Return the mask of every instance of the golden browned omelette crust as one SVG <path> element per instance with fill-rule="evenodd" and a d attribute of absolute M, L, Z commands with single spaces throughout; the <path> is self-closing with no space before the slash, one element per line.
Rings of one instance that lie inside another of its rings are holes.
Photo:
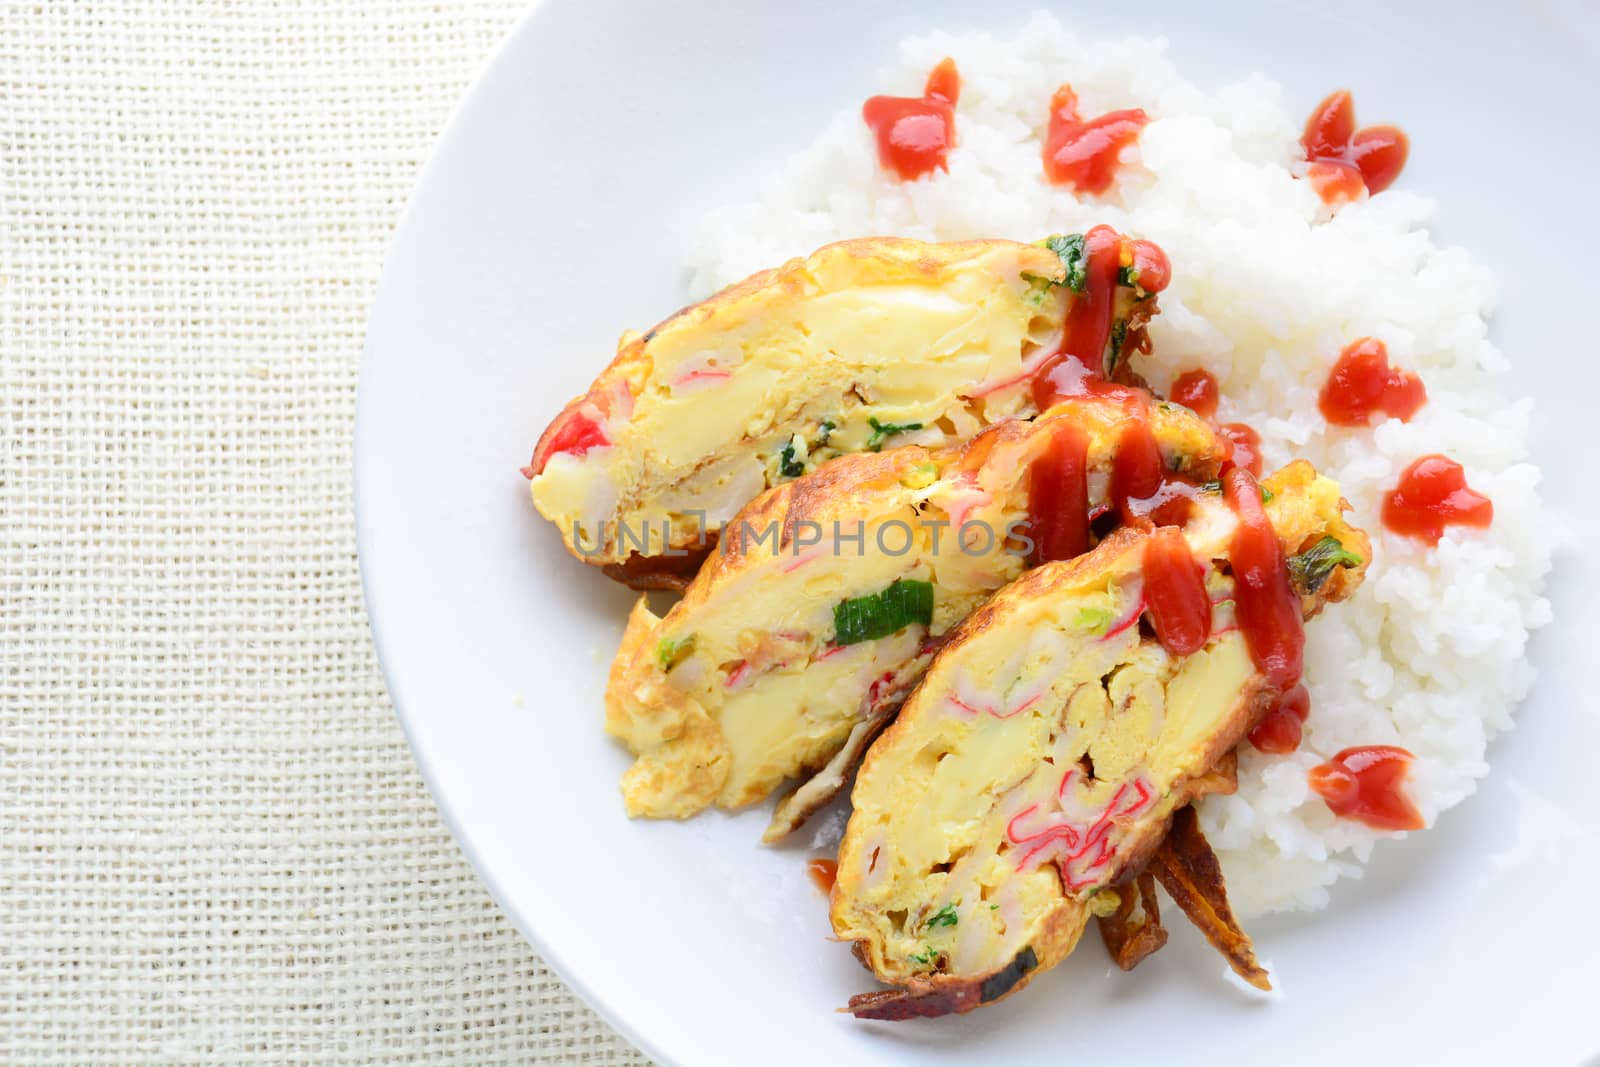
<path fill-rule="evenodd" d="M 1214 606 L 1212 638 L 1192 656 L 1174 656 L 1141 631 L 1143 546 L 1149 535 L 1120 530 L 1085 557 L 1032 570 L 993 597 L 954 631 L 891 727 L 872 745 L 858 775 L 830 908 L 834 929 L 880 980 L 897 988 L 852 999 L 849 1010 L 864 1018 L 898 1019 L 965 1011 L 1008 995 L 1071 953 L 1091 913 L 1113 914 L 1122 901 L 1094 896 L 1140 874 L 1162 843 L 1173 813 L 1219 784 L 1214 772 L 1279 694 L 1253 664 L 1230 614 L 1232 580 L 1223 564 L 1236 519 L 1218 501 L 1192 521 L 1186 535 L 1195 558 L 1205 562 Z M 1298 462 L 1267 481 L 1267 512 L 1288 554 L 1332 536 L 1363 561 L 1321 578 L 1315 590 L 1300 588 L 1305 618 L 1356 588 L 1371 550 L 1366 537 L 1343 522 L 1338 487 Z M 1226 931 L 1232 916 L 1217 914 L 1206 932 Z M 1241 944 L 1221 945 L 1247 969 Z"/>
<path fill-rule="evenodd" d="M 1121 970 L 1131 970 L 1167 943 L 1167 932 L 1161 923 L 1159 904 L 1155 890 L 1155 878 L 1147 869 L 1114 894 L 1117 904 L 1116 911 L 1098 917 L 1101 934 L 1108 953 Z M 1159 862 L 1159 851 L 1155 862 Z"/>
<path fill-rule="evenodd" d="M 960 443 L 995 421 L 1036 415 L 1028 370 L 1054 351 L 1073 300 L 1061 259 L 1046 247 L 1000 240 L 932 244 L 896 238 L 867 238 L 841 242 L 752 277 L 676 314 L 646 333 L 624 335 L 615 357 L 585 394 L 570 401 L 542 435 L 526 473 L 539 511 L 557 525 L 569 552 L 635 588 L 681 588 L 692 569 L 677 550 L 703 551 L 721 523 L 762 490 L 810 471 L 835 456 L 911 443 L 937 447 Z M 1135 285 L 1120 285 L 1115 295 L 1119 357 L 1146 346 L 1144 329 L 1157 301 Z"/>
<path fill-rule="evenodd" d="M 1251 940 L 1239 925 L 1229 904 L 1220 863 L 1200 829 L 1196 809 L 1191 805 L 1177 812 L 1161 846 L 1147 868 L 1211 944 L 1222 954 L 1236 974 L 1249 984 L 1266 992 L 1272 988 L 1266 971 L 1257 960 Z M 1159 914 L 1153 914 L 1154 925 L 1159 928 Z"/>

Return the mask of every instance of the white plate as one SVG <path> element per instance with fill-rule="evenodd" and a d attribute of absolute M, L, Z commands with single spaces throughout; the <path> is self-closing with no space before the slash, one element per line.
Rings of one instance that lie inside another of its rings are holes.
<path fill-rule="evenodd" d="M 1381 848 L 1365 881 L 1339 884 L 1327 912 L 1259 921 L 1252 930 L 1285 995 L 1272 1003 L 1245 996 L 1180 919 L 1169 947 L 1130 975 L 1114 973 L 1092 936 L 1070 962 L 1005 1003 L 962 1018 L 895 1026 L 859 1023 L 832 1010 L 873 983 L 842 946 L 828 943 L 823 899 L 803 875 L 804 850 L 759 847 L 764 811 L 671 824 L 629 823 L 616 784 L 627 758 L 600 730 L 600 690 L 630 594 L 569 559 L 531 507 L 518 469 L 546 421 L 601 368 L 622 328 L 649 325 L 682 302 L 688 227 L 705 208 L 740 198 L 841 109 L 859 105 L 902 36 L 932 28 L 1016 30 L 1033 5 L 811 0 L 803 4 L 549 0 L 523 24 L 484 73 L 441 141 L 391 253 L 369 330 L 356 429 L 359 536 L 369 607 L 388 681 L 424 773 L 459 840 L 509 914 L 576 989 L 649 1054 L 672 1064 L 1003 1063 L 1031 1053 L 1081 1062 L 1348 1062 L 1575 1063 L 1600 1046 L 1593 1002 L 1600 934 L 1592 898 L 1600 877 L 1593 785 L 1600 733 L 1593 679 L 1600 572 L 1594 563 L 1597 376 L 1590 277 L 1599 236 L 1593 202 L 1597 29 L 1570 4 L 1442 5 L 1192 3 L 1074 5 L 1059 16 L 1081 37 L 1165 33 L 1184 74 L 1211 86 L 1261 70 L 1308 104 L 1337 84 L 1355 87 L 1364 113 L 1402 120 L 1414 140 L 1406 184 L 1440 198 L 1440 238 L 1467 245 L 1499 275 L 1503 308 L 1494 330 L 1539 406 L 1538 447 L 1549 499 L 1578 529 L 1583 547 L 1560 558 L 1552 589 L 1557 621 L 1535 641 L 1541 680 L 1515 731 L 1493 746 L 1493 776 L 1434 830 Z"/>

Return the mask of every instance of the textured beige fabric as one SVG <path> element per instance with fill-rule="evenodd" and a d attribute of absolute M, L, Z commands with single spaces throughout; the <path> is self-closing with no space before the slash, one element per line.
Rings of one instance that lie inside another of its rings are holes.
<path fill-rule="evenodd" d="M 350 441 L 363 323 L 391 231 L 426 151 L 467 82 L 525 6 L 520 0 L 55 0 L 0 0 L 0 722 L 0 1062 L 645 1062 L 574 998 L 502 918 L 443 827 L 392 715 L 367 632 L 353 542 Z"/>

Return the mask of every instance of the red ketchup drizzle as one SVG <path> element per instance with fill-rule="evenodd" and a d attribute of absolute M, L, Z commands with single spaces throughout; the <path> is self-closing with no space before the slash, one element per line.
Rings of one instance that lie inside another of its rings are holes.
<path fill-rule="evenodd" d="M 825 893 L 830 893 L 836 881 L 838 865 L 835 860 L 827 859 L 813 859 L 807 863 L 807 872 L 814 884 Z"/>
<path fill-rule="evenodd" d="M 1032 385 L 1033 397 L 1040 412 L 1067 396 L 1117 396 L 1130 401 L 1141 397 L 1141 392 L 1106 382 L 1105 354 L 1114 326 L 1116 288 L 1120 272 L 1125 265 L 1135 272 L 1137 287 L 1151 294 L 1164 290 L 1171 279 L 1171 264 L 1161 247 L 1144 240 L 1128 241 L 1109 226 L 1099 225 L 1085 233 L 1085 282 L 1082 290 L 1075 295 L 1066 316 L 1061 347 L 1038 367 Z"/>
<path fill-rule="evenodd" d="M 1330 424 L 1349 427 L 1367 426 L 1372 415 L 1380 412 L 1407 422 L 1426 402 L 1426 389 L 1420 378 L 1412 373 L 1391 368 L 1386 347 L 1381 340 L 1369 337 L 1357 340 L 1343 349 L 1319 395 L 1319 409 Z"/>
<path fill-rule="evenodd" d="M 954 120 L 961 84 L 959 73 L 953 59 L 946 57 L 929 74 L 922 97 L 873 96 L 863 104 L 862 117 L 876 138 L 880 165 L 906 181 L 915 180 L 937 169 L 947 170 L 948 151 L 955 141 Z"/>
<path fill-rule="evenodd" d="M 1029 470 L 1029 509 L 1030 537 L 1034 542 L 1033 562 L 1037 564 L 1073 558 L 1087 551 L 1089 547 L 1087 468 L 1088 437 L 1084 430 L 1066 419 L 1057 419 L 1050 426 L 1050 437 L 1042 454 L 1035 459 Z"/>
<path fill-rule="evenodd" d="M 1170 398 L 1204 418 L 1213 418 L 1218 407 L 1219 393 L 1216 379 L 1202 368 L 1186 372 L 1174 380 L 1169 391 Z M 1258 479 L 1262 472 L 1259 434 L 1246 423 L 1238 422 L 1216 425 L 1217 432 L 1228 442 L 1228 462 L 1247 470 Z"/>
<path fill-rule="evenodd" d="M 1226 498 L 1239 520 L 1231 540 L 1229 558 L 1235 583 L 1236 616 L 1255 666 L 1280 690 L 1288 690 L 1301 680 L 1304 636 L 1299 600 L 1291 588 L 1283 550 L 1262 505 L 1259 485 L 1249 471 L 1235 466 L 1227 471 L 1222 481 Z"/>
<path fill-rule="evenodd" d="M 1142 409 L 1148 399 L 1142 390 L 1106 381 L 1077 356 L 1058 354 L 1046 363 L 1036 374 L 1032 384 L 1036 401 L 1044 401 L 1043 411 L 1065 399 L 1095 397 L 1119 402 L 1130 411 Z"/>
<path fill-rule="evenodd" d="M 1111 496 L 1124 521 L 1154 522 L 1161 525 L 1185 522 L 1191 502 L 1181 495 L 1163 503 L 1148 516 L 1137 515 L 1129 504 L 1160 492 L 1167 474 L 1159 445 L 1148 423 L 1148 395 L 1142 390 L 1106 381 L 1105 353 L 1112 332 L 1118 276 L 1125 266 L 1136 273 L 1135 283 L 1146 292 L 1159 292 L 1170 282 L 1171 265 L 1162 249 L 1148 241 L 1129 241 L 1107 225 L 1090 229 L 1084 238 L 1085 282 L 1068 309 L 1061 347 L 1041 364 L 1032 381 L 1033 399 L 1041 412 L 1069 398 L 1096 397 L 1119 401 L 1128 411 L 1112 467 Z M 1086 439 L 1056 437 L 1030 471 L 1030 521 L 1034 529 L 1036 563 L 1069 558 L 1087 550 L 1089 541 L 1086 473 Z"/>
<path fill-rule="evenodd" d="M 1356 129 L 1353 99 L 1348 90 L 1338 90 L 1323 100 L 1308 118 L 1301 142 L 1310 165 L 1305 175 L 1325 203 L 1332 205 L 1358 197 L 1362 191 L 1375 194 L 1389 187 L 1402 171 L 1409 153 L 1409 142 L 1402 130 L 1392 125 L 1378 125 Z"/>
<path fill-rule="evenodd" d="M 1402 474 L 1396 488 L 1385 494 L 1382 511 L 1383 522 L 1391 531 L 1436 545 L 1449 525 L 1460 525 L 1487 528 L 1493 520 L 1493 505 L 1491 500 L 1467 486 L 1463 469 L 1460 464 L 1441 455 L 1428 455 L 1415 460 Z"/>
<path fill-rule="evenodd" d="M 1252 476 L 1259 478 L 1262 472 L 1262 460 L 1260 454 L 1260 436 L 1250 425 L 1242 423 L 1229 423 L 1218 426 L 1218 430 L 1231 444 L 1230 458 L 1232 463 L 1249 471 Z"/>
<path fill-rule="evenodd" d="M 1125 524 L 1136 523 L 1140 517 L 1130 508 L 1130 501 L 1151 497 L 1161 489 L 1166 471 L 1157 438 L 1142 410 L 1137 417 L 1125 423 L 1120 433 L 1116 452 L 1113 458 L 1111 482 L 1111 500 Z"/>
<path fill-rule="evenodd" d="M 1135 142 L 1149 119 L 1142 109 L 1116 110 L 1086 121 L 1081 118 L 1076 94 L 1070 85 L 1062 84 L 1052 96 L 1048 129 L 1043 154 L 1044 171 L 1050 183 L 1071 185 L 1077 193 L 1099 195 L 1113 184 L 1123 150 Z"/>
<path fill-rule="evenodd" d="M 1166 649 L 1176 656 L 1191 655 L 1204 647 L 1211 631 L 1211 601 L 1205 585 L 1204 573 L 1180 530 L 1175 527 L 1165 526 L 1156 530 L 1147 541 L 1143 552 L 1144 602 L 1156 634 Z"/>
<path fill-rule="evenodd" d="M 1134 240 L 1131 249 L 1132 265 L 1138 286 L 1148 293 L 1159 293 L 1167 287 L 1171 278 L 1171 263 L 1164 250 L 1157 244 L 1144 240 Z"/>
<path fill-rule="evenodd" d="M 1101 225 L 1089 230 L 1085 236 L 1085 285 L 1068 310 L 1061 351 L 1041 367 L 1032 387 L 1038 409 L 1044 410 L 1062 396 L 1083 395 L 1088 380 L 1069 365 L 1068 357 L 1075 357 L 1081 367 L 1089 370 L 1089 378 L 1101 379 L 1105 376 L 1104 353 L 1112 331 L 1116 285 L 1120 270 L 1123 239 L 1112 227 Z"/>
<path fill-rule="evenodd" d="M 1423 817 L 1402 789 L 1414 758 L 1405 748 L 1381 745 L 1346 748 L 1308 773 L 1308 782 L 1335 815 L 1356 819 L 1378 830 L 1416 830 L 1425 827 Z"/>
<path fill-rule="evenodd" d="M 549 425 L 537 443 L 529 465 L 521 469 L 521 474 L 530 479 L 542 473 L 551 457 L 558 454 L 570 454 L 581 457 L 590 449 L 608 446 L 611 442 L 602 425 L 590 412 L 598 410 L 603 417 L 608 406 L 602 397 L 598 402 L 590 395 L 568 404 Z"/>
<path fill-rule="evenodd" d="M 1219 396 L 1216 378 L 1202 368 L 1186 372 L 1175 379 L 1169 391 L 1171 400 L 1188 408 L 1203 418 L 1211 418 L 1217 410 Z"/>
<path fill-rule="evenodd" d="M 1250 742 L 1261 752 L 1277 755 L 1286 754 L 1297 749 L 1301 741 L 1303 724 L 1308 717 L 1310 709 L 1309 693 L 1302 683 L 1279 695 L 1278 700 L 1248 735 Z"/>
<path fill-rule="evenodd" d="M 1194 485 L 1191 481 L 1168 471 L 1152 429 L 1146 421 L 1148 411 L 1140 411 L 1137 428 L 1131 425 L 1124 429 L 1119 447 L 1126 450 L 1131 434 L 1141 441 L 1135 448 L 1135 459 L 1126 467 L 1114 462 L 1112 485 L 1114 501 L 1127 522 L 1158 526 L 1183 526 L 1189 521 L 1193 505 L 1192 497 L 1181 492 L 1166 494 L 1166 498 L 1156 502 L 1145 501 L 1142 517 L 1133 503 L 1161 492 L 1166 487 L 1173 484 Z M 1138 491 L 1152 485 L 1147 493 Z"/>

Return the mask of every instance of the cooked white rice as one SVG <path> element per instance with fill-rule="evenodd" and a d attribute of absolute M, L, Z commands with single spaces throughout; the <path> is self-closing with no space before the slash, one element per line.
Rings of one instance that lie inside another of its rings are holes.
<path fill-rule="evenodd" d="M 1242 746 L 1238 793 L 1205 801 L 1203 824 L 1222 857 L 1235 905 L 1243 915 L 1326 904 L 1329 884 L 1362 868 L 1382 834 L 1332 814 L 1306 784 L 1307 769 L 1348 745 L 1398 743 L 1418 756 L 1409 790 L 1429 824 L 1467 796 L 1487 770 L 1486 751 L 1534 680 L 1524 652 L 1531 631 L 1551 619 L 1542 588 L 1559 528 L 1540 506 L 1528 445 L 1531 404 L 1506 395 L 1506 359 L 1486 337 L 1494 281 L 1463 249 L 1435 247 L 1426 229 L 1433 202 L 1401 186 L 1329 215 L 1307 183 L 1293 178 L 1301 123 L 1316 99 L 1284 100 L 1279 86 L 1257 77 L 1209 94 L 1184 81 L 1164 57 L 1164 41 L 1144 39 L 1083 43 L 1042 14 L 1014 39 L 935 34 L 906 41 L 878 91 L 917 96 L 928 71 L 946 54 L 955 57 L 964 80 L 948 173 L 905 185 L 880 173 L 871 136 L 855 111 L 843 114 L 762 187 L 759 200 L 715 211 L 704 220 L 692 264 L 696 296 L 836 239 L 883 233 L 938 240 L 994 236 L 1030 240 L 1103 222 L 1158 242 L 1170 255 L 1175 274 L 1150 332 L 1155 350 L 1142 371 L 1159 388 L 1181 371 L 1203 365 L 1220 381 L 1222 421 L 1245 420 L 1260 431 L 1267 470 L 1302 456 L 1336 479 L 1374 541 L 1375 557 L 1364 589 L 1308 627 L 1307 678 L 1314 705 L 1299 752 L 1275 758 Z M 1079 91 L 1085 115 L 1139 105 L 1153 116 L 1107 199 L 1079 199 L 1042 179 L 1041 142 L 1051 92 L 1066 80 Z M 1409 425 L 1390 419 L 1371 431 L 1330 429 L 1317 411 L 1317 393 L 1342 345 L 1367 334 L 1385 340 L 1395 365 L 1420 371 L 1430 399 Z M 1384 532 L 1378 517 L 1380 497 L 1412 459 L 1432 451 L 1451 455 L 1495 505 L 1489 531 L 1451 530 L 1435 549 Z"/>

